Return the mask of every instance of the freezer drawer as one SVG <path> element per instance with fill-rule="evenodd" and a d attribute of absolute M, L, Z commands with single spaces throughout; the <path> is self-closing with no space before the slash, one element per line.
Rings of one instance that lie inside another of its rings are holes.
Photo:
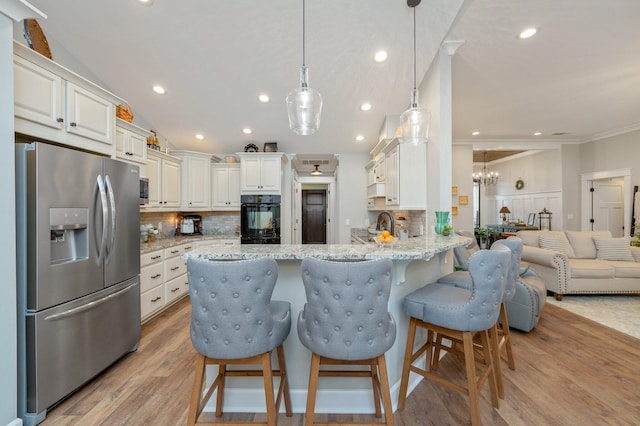
<path fill-rule="evenodd" d="M 91 379 L 129 351 L 136 349 L 141 336 L 140 317 L 140 294 L 139 277 L 135 278 L 82 298 L 26 317 L 26 413 L 41 413 Z"/>

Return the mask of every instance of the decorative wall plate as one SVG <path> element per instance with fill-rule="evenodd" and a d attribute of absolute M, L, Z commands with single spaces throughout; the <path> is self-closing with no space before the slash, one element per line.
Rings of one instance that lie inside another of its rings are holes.
<path fill-rule="evenodd" d="M 244 152 L 259 152 L 259 150 L 258 146 L 252 143 L 248 144 L 244 147 Z"/>
<path fill-rule="evenodd" d="M 515 188 L 518 190 L 520 190 L 524 188 L 524 181 L 522 179 L 518 179 L 515 184 Z"/>

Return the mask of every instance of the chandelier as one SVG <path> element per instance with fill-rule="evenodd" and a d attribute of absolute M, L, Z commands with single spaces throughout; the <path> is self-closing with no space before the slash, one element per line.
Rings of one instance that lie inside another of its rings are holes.
<path fill-rule="evenodd" d="M 483 163 L 484 163 L 482 171 L 472 174 L 473 182 L 482 185 L 496 185 L 499 179 L 499 175 L 498 172 L 489 171 L 486 165 L 486 150 L 483 156 Z"/>

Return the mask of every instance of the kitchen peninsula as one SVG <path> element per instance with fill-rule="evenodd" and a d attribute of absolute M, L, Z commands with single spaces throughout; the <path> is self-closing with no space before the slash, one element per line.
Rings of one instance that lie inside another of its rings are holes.
<path fill-rule="evenodd" d="M 284 343 L 292 403 L 294 412 L 305 412 L 306 398 L 311 354 L 300 342 L 297 335 L 297 318 L 306 300 L 304 288 L 301 277 L 301 260 L 307 257 L 340 261 L 353 261 L 385 258 L 392 259 L 394 266 L 394 274 L 388 308 L 397 323 L 397 337 L 393 346 L 386 354 L 392 398 L 395 407 L 398 396 L 409 319 L 403 313 L 402 302 L 405 295 L 453 270 L 452 248 L 467 244 L 471 239 L 459 236 L 444 237 L 435 235 L 399 240 L 391 247 L 381 247 L 374 243 L 367 244 L 305 245 L 294 244 L 264 245 L 207 246 L 182 254 L 182 258 L 192 258 L 202 260 L 234 260 L 267 257 L 275 259 L 278 264 L 278 279 L 271 299 L 289 301 L 291 305 L 292 325 L 290 335 Z M 344 381 L 337 382 L 330 378 L 322 378 L 318 392 L 316 412 L 372 413 L 374 409 L 370 380 L 355 378 L 346 386 Z M 259 380 L 243 379 L 230 380 L 225 389 L 225 410 L 231 412 L 265 412 L 262 384 Z M 412 374 L 411 390 L 419 382 L 419 378 Z M 210 366 L 209 378 L 215 377 L 217 367 Z M 214 411 L 212 401 L 205 411 Z"/>

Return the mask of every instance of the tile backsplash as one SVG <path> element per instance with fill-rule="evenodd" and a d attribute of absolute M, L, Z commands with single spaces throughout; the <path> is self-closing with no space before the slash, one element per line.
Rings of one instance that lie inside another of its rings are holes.
<path fill-rule="evenodd" d="M 159 233 L 158 238 L 165 238 L 176 236 L 176 229 L 179 223 L 178 218 L 184 215 L 196 214 L 202 216 L 202 231 L 204 235 L 239 235 L 240 225 L 240 216 L 239 212 L 188 212 L 184 213 L 180 212 L 140 212 L 140 225 L 151 224 L 158 227 Z"/>

